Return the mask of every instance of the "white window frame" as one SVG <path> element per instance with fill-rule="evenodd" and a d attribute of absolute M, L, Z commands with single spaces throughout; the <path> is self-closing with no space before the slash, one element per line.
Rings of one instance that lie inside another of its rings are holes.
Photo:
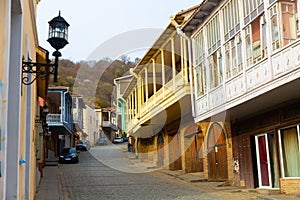
<path fill-rule="evenodd" d="M 247 25 L 263 12 L 264 12 L 264 0 L 244 0 L 243 3 L 244 18 L 244 22 L 245 26 Z"/>
<path fill-rule="evenodd" d="M 219 13 L 217 13 L 210 21 L 206 26 L 207 37 L 208 45 L 208 52 L 209 54 L 213 54 L 221 45 L 221 36 L 220 38 L 221 33 L 219 20 Z"/>
<path fill-rule="evenodd" d="M 299 124 L 295 125 L 294 125 L 282 128 L 278 130 L 278 137 L 279 145 L 280 161 L 280 167 L 282 178 L 289 179 L 293 179 L 298 178 L 300 177 L 286 177 L 285 175 L 285 171 L 283 161 L 282 143 L 281 138 L 281 133 L 282 135 L 281 130 L 282 130 L 290 128 L 296 127 L 297 132 L 298 144 L 298 149 L 300 153 L 300 129 Z"/>
<path fill-rule="evenodd" d="M 225 42 L 229 40 L 239 31 L 240 31 L 240 22 L 239 5 L 239 1 L 237 0 L 231 0 L 224 6 L 223 10 L 224 28 L 224 34 Z"/>
<path fill-rule="evenodd" d="M 242 61 L 239 65 L 239 59 L 240 55 L 242 58 L 243 56 L 241 51 L 239 55 L 238 47 L 239 43 L 241 46 L 241 35 L 239 32 L 235 37 L 230 40 L 224 45 L 225 47 L 225 59 L 227 59 L 227 51 L 229 54 L 229 60 L 231 61 L 228 67 L 228 63 L 225 60 L 226 78 L 226 79 L 230 79 L 230 78 L 235 76 L 241 72 L 243 68 L 243 59 L 241 58 Z M 233 56 L 232 58 L 233 51 L 233 47 L 235 50 L 235 61 L 236 65 L 234 67 L 233 64 Z M 232 45 L 233 44 L 235 45 Z"/>
<path fill-rule="evenodd" d="M 277 25 L 278 36 L 278 40 L 274 41 L 273 40 L 273 31 L 271 40 L 272 44 L 272 52 L 273 52 L 286 46 L 289 44 L 294 42 L 295 41 L 291 41 L 287 44 L 284 44 L 283 21 L 283 14 L 282 5 L 292 5 L 293 7 L 293 12 L 295 19 L 295 28 L 294 26 L 296 33 L 295 33 L 296 38 L 293 40 L 297 40 L 297 37 L 298 39 L 300 35 L 300 31 L 296 29 L 299 28 L 299 21 L 297 21 L 299 16 L 300 15 L 296 12 L 300 12 L 299 10 L 297 11 L 298 4 L 300 4 L 300 2 L 287 2 L 281 1 L 283 2 L 275 2 L 270 6 L 268 10 L 269 14 L 270 21 L 271 23 L 272 22 L 272 18 L 275 14 L 276 15 Z M 272 31 L 272 25 L 270 22 L 270 30 Z"/>

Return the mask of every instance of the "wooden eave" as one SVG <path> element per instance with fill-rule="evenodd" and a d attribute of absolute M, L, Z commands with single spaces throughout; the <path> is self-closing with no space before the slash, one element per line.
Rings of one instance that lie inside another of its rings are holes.
<path fill-rule="evenodd" d="M 204 0 L 200 5 L 199 7 L 189 19 L 183 26 L 182 28 L 183 32 L 187 34 L 187 35 L 191 35 L 205 20 L 216 7 L 220 4 L 221 0 Z"/>

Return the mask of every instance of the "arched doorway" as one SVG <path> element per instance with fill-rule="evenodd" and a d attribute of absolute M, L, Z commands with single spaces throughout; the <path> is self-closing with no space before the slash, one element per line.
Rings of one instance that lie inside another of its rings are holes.
<path fill-rule="evenodd" d="M 213 123 L 210 128 L 208 134 L 207 146 L 208 148 L 208 175 L 210 180 L 221 180 L 228 179 L 227 160 L 227 154 L 226 139 L 225 134 L 221 125 L 217 123 Z"/>

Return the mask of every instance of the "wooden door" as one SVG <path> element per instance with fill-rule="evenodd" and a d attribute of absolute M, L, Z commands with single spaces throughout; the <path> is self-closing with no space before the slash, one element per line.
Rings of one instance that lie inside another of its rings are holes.
<path fill-rule="evenodd" d="M 258 173 L 259 187 L 264 188 L 262 187 L 267 187 L 267 188 L 271 187 L 271 183 L 270 164 L 269 151 L 267 139 L 267 134 L 263 134 L 255 137 L 256 144 L 257 164 Z"/>
<path fill-rule="evenodd" d="M 169 151 L 169 157 L 170 161 L 169 168 L 171 170 L 180 170 L 182 169 L 182 165 L 181 152 L 180 138 L 179 134 L 177 134 L 172 136 L 170 135 L 168 136 L 169 140 L 169 145 L 168 143 Z"/>
<path fill-rule="evenodd" d="M 222 128 L 218 123 L 215 123 L 210 127 L 208 135 L 208 164 L 209 172 L 208 170 L 209 178 L 209 179 L 214 180 L 221 180 L 226 179 L 228 178 L 227 157 L 226 137 Z"/>

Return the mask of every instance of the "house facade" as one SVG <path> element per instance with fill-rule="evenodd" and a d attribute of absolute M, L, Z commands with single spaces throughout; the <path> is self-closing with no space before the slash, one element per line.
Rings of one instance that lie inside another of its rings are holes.
<path fill-rule="evenodd" d="M 46 140 L 46 158 L 49 162 L 56 161 L 58 156 L 64 147 L 74 147 L 74 138 L 73 136 L 74 132 L 73 125 L 72 102 L 72 98 L 69 91 L 68 87 L 49 87 L 48 90 L 47 105 L 48 103 L 49 112 L 46 117 L 46 122 L 49 129 Z"/>
<path fill-rule="evenodd" d="M 117 136 L 118 136 L 122 137 L 122 133 L 118 131 L 117 124 L 116 109 L 112 107 L 107 107 L 109 108 L 101 108 L 100 111 L 101 119 L 100 117 L 101 123 L 100 121 L 101 133 L 105 134 L 103 136 L 108 138 L 111 142 Z"/>
<path fill-rule="evenodd" d="M 171 17 L 170 23 L 136 66 L 130 72 L 133 78 L 127 86 L 119 99 L 126 102 L 126 132 L 129 136 L 133 148 L 140 160 L 144 160 L 152 163 L 159 168 L 167 168 L 173 170 L 184 170 L 188 172 L 196 172 L 204 170 L 197 164 L 202 162 L 201 157 L 199 156 L 201 144 L 201 135 L 196 134 L 197 126 L 193 121 L 192 113 L 190 86 L 191 71 L 188 52 L 189 44 L 177 32 L 176 27 L 184 24 L 193 13 L 198 6 L 182 11 Z"/>
<path fill-rule="evenodd" d="M 75 145 L 78 140 L 79 140 L 81 135 L 83 135 L 83 125 L 84 109 L 86 108 L 84 103 L 83 96 L 84 95 L 81 95 L 71 94 L 72 100 L 72 107 L 73 121 L 74 139 L 74 144 L 72 145 Z"/>
<path fill-rule="evenodd" d="M 133 78 L 132 75 L 129 75 L 125 76 L 114 79 L 115 89 L 115 95 L 116 103 L 115 101 L 116 109 L 116 123 L 119 133 L 122 133 L 123 137 L 127 137 L 128 136 L 126 132 L 126 101 L 123 97 L 123 95 L 126 90 L 126 89 Z"/>
<path fill-rule="evenodd" d="M 276 188 L 287 194 L 300 192 L 300 139 L 299 126 L 300 122 L 299 101 L 300 94 L 297 89 L 300 84 L 300 72 L 299 7 L 300 2 L 292 0 L 248 0 L 244 1 L 234 0 L 221 1 L 215 0 L 204 0 L 197 10 L 184 26 L 180 27 L 181 35 L 192 44 L 193 59 L 192 59 L 194 79 L 193 89 L 195 94 L 192 103 L 195 109 L 193 116 L 203 137 L 204 166 L 204 173 L 208 179 L 217 180 L 227 180 L 231 183 L 249 188 Z"/>
<path fill-rule="evenodd" d="M 90 144 L 93 146 L 101 135 L 100 129 L 101 123 L 101 109 L 91 105 L 86 105 L 86 109 L 83 112 L 83 118 L 84 126 L 82 135 L 80 137 L 81 140 L 89 140 Z"/>

